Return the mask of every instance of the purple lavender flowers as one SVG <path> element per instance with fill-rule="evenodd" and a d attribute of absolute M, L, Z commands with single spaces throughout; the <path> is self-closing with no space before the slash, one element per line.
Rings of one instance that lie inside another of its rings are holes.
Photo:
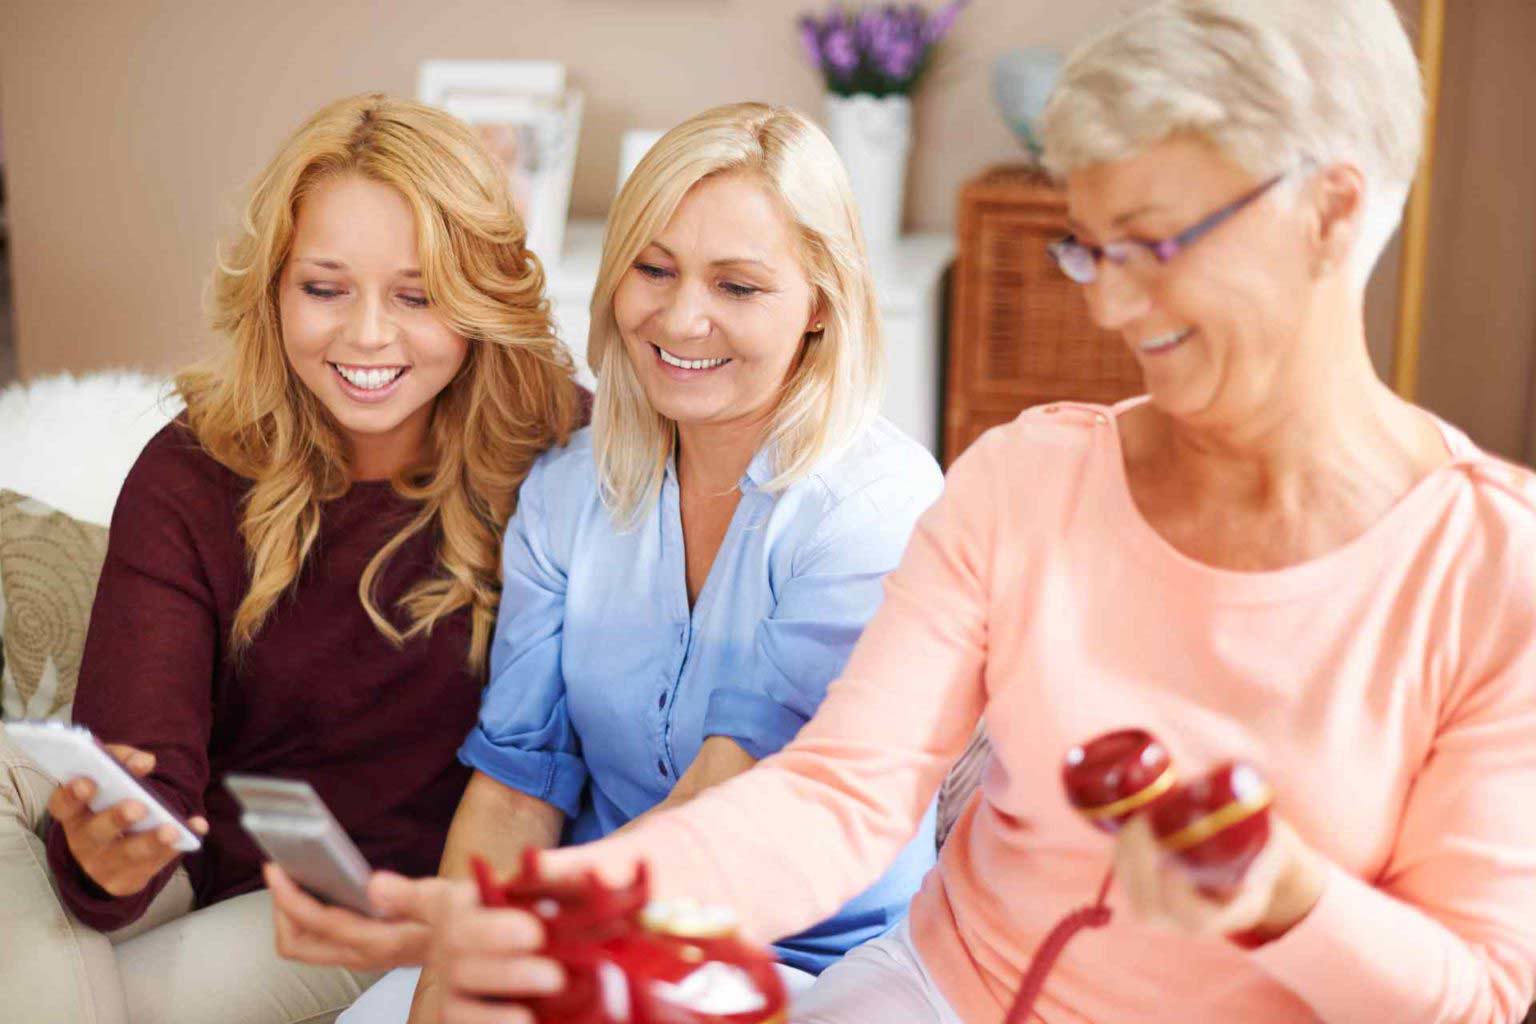
<path fill-rule="evenodd" d="M 909 93 L 926 68 L 935 45 L 949 32 L 967 0 L 954 0 L 932 14 L 916 4 L 891 4 L 855 10 L 835 4 L 824 16 L 802 15 L 798 22 L 803 46 L 812 64 L 822 73 L 829 91 L 844 96 L 867 92 L 876 96 Z"/>

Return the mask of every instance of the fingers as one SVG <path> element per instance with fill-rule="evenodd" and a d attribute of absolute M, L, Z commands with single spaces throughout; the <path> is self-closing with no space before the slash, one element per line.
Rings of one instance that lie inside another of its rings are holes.
<path fill-rule="evenodd" d="M 82 837 L 86 842 L 96 846 L 106 846 L 142 820 L 147 812 L 141 803 L 132 799 L 123 801 L 85 819 L 80 824 Z"/>
<path fill-rule="evenodd" d="M 1126 824 L 1117 837 L 1115 849 L 1115 876 L 1123 895 L 1137 917 L 1152 925 L 1163 923 L 1165 917 L 1160 882 L 1162 853 L 1147 821 L 1139 815 Z"/>
<path fill-rule="evenodd" d="M 274 904 L 282 908 L 301 930 L 334 935 L 345 932 L 353 921 L 362 921 L 361 916 L 342 908 L 326 906 L 303 890 L 276 864 L 264 865 L 264 875 L 272 892 Z"/>
<path fill-rule="evenodd" d="M 273 897 L 274 928 L 275 946 L 278 953 L 285 958 L 323 966 L 347 966 L 339 962 L 341 952 L 319 941 L 305 931 L 297 922 L 291 909 L 299 900 L 308 899 L 275 864 L 267 863 L 263 868 L 263 874 Z"/>
<path fill-rule="evenodd" d="M 367 891 L 371 903 L 384 917 L 430 923 L 447 914 L 455 897 L 461 902 L 472 905 L 475 894 L 474 884 L 468 881 L 437 878 L 412 879 L 387 871 L 375 871 L 369 881 Z"/>
<path fill-rule="evenodd" d="M 439 932 L 443 947 L 450 957 L 484 954 L 506 957 L 524 955 L 537 951 L 543 945 L 544 933 L 541 923 L 530 914 L 517 910 L 473 907 L 455 912 Z"/>
<path fill-rule="evenodd" d="M 469 955 L 456 958 L 446 965 L 445 975 L 449 985 L 456 992 L 483 997 L 528 997 L 556 994 L 565 986 L 565 974 L 559 964 L 552 960 L 535 957 L 508 958 L 488 955 Z"/>
<path fill-rule="evenodd" d="M 305 905 L 316 902 L 292 881 L 280 866 L 272 862 L 268 862 L 263 865 L 262 871 L 264 880 L 272 894 L 274 905 L 281 907 L 288 913 L 302 912 Z"/>
<path fill-rule="evenodd" d="M 279 955 L 285 958 L 319 966 L 361 967 L 355 952 L 334 946 L 304 931 L 274 900 L 273 906 L 275 947 Z"/>
<path fill-rule="evenodd" d="M 1249 866 L 1237 890 L 1217 895 L 1202 891 L 1186 876 L 1169 885 L 1167 904 L 1171 915 L 1188 933 L 1212 937 L 1222 936 L 1251 929 L 1263 919 L 1273 898 L 1281 864 L 1278 852 L 1271 846 L 1262 851 Z"/>
<path fill-rule="evenodd" d="M 78 848 L 72 843 L 71 849 L 82 869 L 104 890 L 113 896 L 126 897 L 142 891 L 152 878 L 179 855 L 174 846 L 177 831 L 169 825 L 154 830 L 118 836 L 101 845 Z M 103 812 L 98 818 L 111 813 Z"/>
<path fill-rule="evenodd" d="M 276 950 L 284 958 L 327 966 L 334 966 L 335 951 L 323 947 L 308 934 L 300 920 L 309 913 L 309 904 L 315 902 L 287 877 L 281 868 L 270 862 L 263 865 L 263 877 L 272 896 Z"/>
<path fill-rule="evenodd" d="M 123 897 L 139 893 L 157 873 L 177 857 L 178 830 L 170 824 L 140 831 L 132 831 L 145 820 L 149 810 L 138 800 L 125 800 L 96 813 L 89 808 L 98 791 L 94 781 L 81 776 L 56 787 L 48 801 L 48 812 L 64 830 L 70 852 L 87 876 L 110 895 Z M 132 774 L 141 777 L 153 769 L 154 755 L 124 745 L 111 745 L 107 750 L 126 765 Z M 193 819 L 197 834 L 206 834 L 209 828 L 205 819 Z"/>
<path fill-rule="evenodd" d="M 367 885 L 367 893 L 370 900 L 380 913 L 393 917 L 422 918 L 426 917 L 424 904 L 429 903 L 417 881 L 388 871 L 379 870 L 373 872 Z"/>
<path fill-rule="evenodd" d="M 52 818 L 67 830 L 76 822 L 89 815 L 89 802 L 95 793 L 95 785 L 87 778 L 78 778 L 57 786 L 49 799 L 47 809 Z"/>
<path fill-rule="evenodd" d="M 1191 935 L 1216 938 L 1248 929 L 1260 918 L 1268 898 L 1268 888 L 1262 885 L 1252 884 L 1255 880 L 1250 877 L 1234 892 L 1222 896 L 1201 891 L 1181 868 L 1166 867 L 1163 882 L 1163 902 L 1166 926 Z"/>
<path fill-rule="evenodd" d="M 1217 899 L 1201 892 L 1182 869 L 1169 865 L 1162 868 L 1159 876 L 1160 912 L 1156 924 L 1166 929 L 1199 936 L 1218 936 L 1229 930 L 1221 927 L 1220 921 L 1227 916 L 1230 909 Z"/>
<path fill-rule="evenodd" d="M 105 744 L 106 749 L 115 758 L 136 778 L 145 777 L 152 771 L 156 762 L 155 754 L 124 744 Z"/>
<path fill-rule="evenodd" d="M 459 1024 L 532 1024 L 533 1015 L 524 1008 L 503 1003 L 486 1003 L 487 999 L 528 998 L 558 993 L 566 985 L 565 973 L 557 962 L 530 954 L 544 943 L 543 925 L 532 914 L 510 909 L 489 909 L 478 905 L 476 894 L 470 888 L 458 886 L 443 900 L 447 908 L 435 929 L 434 965 L 444 983 L 443 1021 Z"/>
<path fill-rule="evenodd" d="M 367 970 L 372 966 L 358 951 L 334 944 L 299 928 L 288 919 L 282 928 L 276 929 L 276 947 L 278 954 L 284 958 L 316 966 L 337 966 L 357 970 Z M 284 919 L 279 911 L 275 921 Z"/>
<path fill-rule="evenodd" d="M 177 839 L 177 832 L 173 826 L 163 825 L 152 830 L 123 835 L 113 842 L 114 855 L 129 865 L 150 866 L 149 874 L 156 872 L 178 854 L 173 845 Z"/>
<path fill-rule="evenodd" d="M 170 825 L 135 833 L 129 830 L 143 820 L 148 811 L 137 801 L 124 801 L 98 813 L 90 811 L 89 802 L 95 793 L 95 785 L 88 779 L 80 778 L 58 787 L 49 799 L 49 811 L 64 829 L 70 850 L 82 869 L 98 885 L 113 895 L 124 896 L 139 892 L 151 877 L 175 857 L 176 830 Z"/>
<path fill-rule="evenodd" d="M 1202 890 L 1187 871 L 1163 852 L 1144 816 L 1128 823 L 1116 840 L 1115 871 L 1120 890 L 1136 916 L 1149 926 L 1180 933 L 1213 938 L 1249 930 L 1265 916 L 1272 901 L 1283 859 L 1273 843 L 1250 865 L 1240 884 L 1233 891 L 1218 893 Z"/>
<path fill-rule="evenodd" d="M 424 960 L 431 933 L 426 926 L 412 921 L 377 921 L 344 908 L 325 905 L 304 892 L 276 865 L 268 863 L 263 870 L 273 899 L 279 953 L 286 957 L 320 965 L 339 965 L 357 968 L 374 969 L 419 964 Z"/>
<path fill-rule="evenodd" d="M 203 837 L 208 834 L 210 827 L 208 822 L 204 816 L 193 816 L 186 821 L 189 827 L 198 837 Z"/>

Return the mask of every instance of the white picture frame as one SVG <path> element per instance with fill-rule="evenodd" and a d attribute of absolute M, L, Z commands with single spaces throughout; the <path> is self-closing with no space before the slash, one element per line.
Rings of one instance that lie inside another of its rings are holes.
<path fill-rule="evenodd" d="M 619 192 L 638 164 L 666 132 L 662 130 L 628 130 L 621 135 L 618 177 L 615 192 Z"/>
<path fill-rule="evenodd" d="M 582 93 L 566 88 L 564 65 L 546 61 L 469 61 L 433 60 L 422 63 L 418 76 L 418 99 L 440 107 L 474 127 L 506 169 L 514 204 L 526 223 L 529 247 L 547 267 L 558 264 L 563 248 L 583 107 Z"/>
<path fill-rule="evenodd" d="M 418 70 L 417 98 L 422 102 L 441 107 L 451 96 L 480 94 L 501 95 L 516 94 L 554 96 L 564 92 L 566 84 L 565 66 L 557 61 L 432 59 L 422 62 Z"/>

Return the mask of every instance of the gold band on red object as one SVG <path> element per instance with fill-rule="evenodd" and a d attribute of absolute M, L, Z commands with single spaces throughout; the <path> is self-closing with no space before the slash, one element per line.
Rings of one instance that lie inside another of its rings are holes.
<path fill-rule="evenodd" d="M 1176 775 L 1171 764 L 1155 780 L 1139 791 L 1109 804 L 1091 808 L 1082 809 L 1080 813 L 1091 819 L 1106 819 L 1119 817 L 1146 806 L 1171 789 L 1176 780 Z"/>
<path fill-rule="evenodd" d="M 1183 852 L 1203 842 L 1219 832 L 1268 807 L 1272 801 L 1273 794 L 1268 787 L 1261 787 L 1244 799 L 1235 800 L 1198 819 L 1171 835 L 1159 839 L 1160 845 L 1166 850 L 1173 853 Z"/>

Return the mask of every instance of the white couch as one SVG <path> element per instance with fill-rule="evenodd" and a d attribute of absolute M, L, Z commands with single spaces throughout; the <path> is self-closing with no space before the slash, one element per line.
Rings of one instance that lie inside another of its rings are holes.
<path fill-rule="evenodd" d="M 181 404 L 172 397 L 169 379 L 133 371 L 112 371 L 75 377 L 64 373 L 0 389 L 0 488 L 23 493 L 85 521 L 106 525 L 124 478 L 147 441 L 175 415 Z"/>

